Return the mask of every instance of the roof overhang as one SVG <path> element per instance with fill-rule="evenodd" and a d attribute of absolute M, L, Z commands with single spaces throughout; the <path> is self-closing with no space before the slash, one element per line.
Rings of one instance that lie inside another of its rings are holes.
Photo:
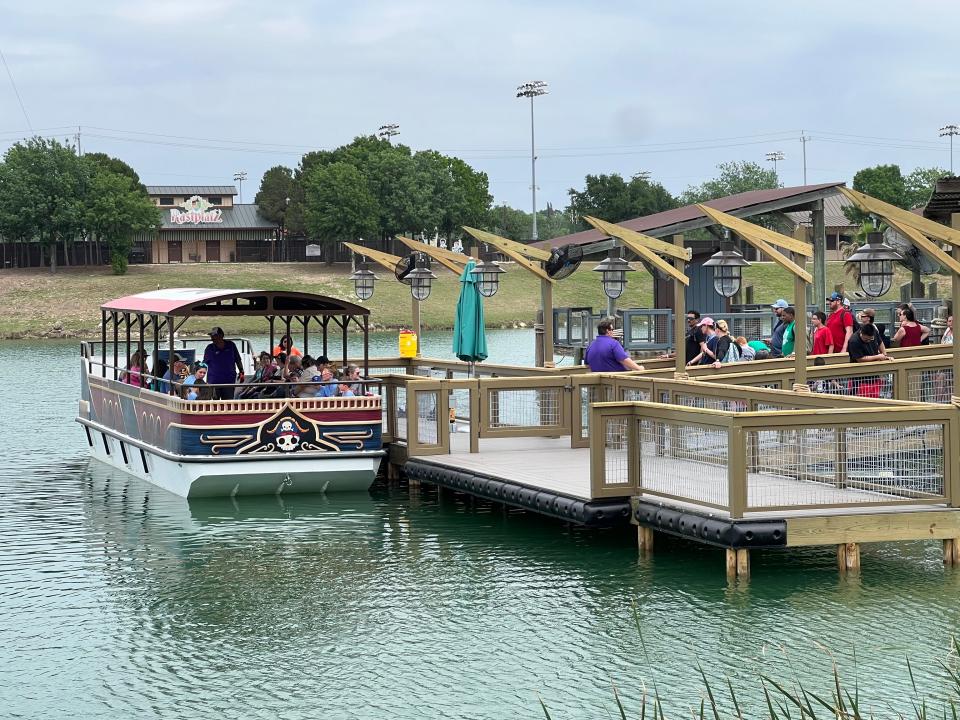
<path fill-rule="evenodd" d="M 245 289 L 171 288 L 136 294 L 115 299 L 101 306 L 102 311 L 138 315 L 167 315 L 179 317 L 202 316 L 338 316 L 369 315 L 369 309 L 340 299 L 310 293 Z"/>

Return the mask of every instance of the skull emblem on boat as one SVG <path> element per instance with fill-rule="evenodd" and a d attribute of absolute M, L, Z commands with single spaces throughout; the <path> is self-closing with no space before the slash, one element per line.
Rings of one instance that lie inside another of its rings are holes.
<path fill-rule="evenodd" d="M 296 450 L 300 442 L 300 435 L 297 428 L 293 422 L 289 420 L 284 420 L 280 425 L 276 438 L 277 445 L 280 450 L 284 452 L 290 452 Z"/>

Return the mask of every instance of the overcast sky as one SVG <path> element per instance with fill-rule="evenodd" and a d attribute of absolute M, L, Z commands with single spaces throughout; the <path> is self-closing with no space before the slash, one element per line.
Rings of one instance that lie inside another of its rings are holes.
<path fill-rule="evenodd" d="M 906 171 L 918 166 L 949 166 L 949 145 L 937 128 L 960 121 L 958 69 L 954 47 L 960 19 L 958 2 L 619 2 L 435 2 L 430 0 L 329 2 L 218 0 L 74 0 L 61 2 L 0 0 L 0 47 L 22 97 L 25 118 L 5 68 L 0 70 L 0 151 L 32 129 L 62 138 L 80 126 L 83 151 L 104 151 L 129 161 L 148 184 L 230 184 L 235 171 L 246 170 L 245 199 L 251 200 L 264 170 L 278 163 L 294 167 L 305 149 L 334 147 L 388 123 L 399 123 L 402 143 L 458 155 L 488 173 L 495 202 L 530 209 L 529 101 L 514 98 L 516 85 L 529 80 L 547 80 L 550 93 L 536 101 L 539 205 L 566 206 L 568 187 L 581 188 L 586 173 L 647 171 L 674 193 L 712 177 L 719 161 L 764 159 L 766 152 L 781 150 L 787 158 L 778 167 L 783 185 L 802 184 L 801 129 L 807 133 L 807 182 L 850 180 L 857 168 L 895 161 Z"/>

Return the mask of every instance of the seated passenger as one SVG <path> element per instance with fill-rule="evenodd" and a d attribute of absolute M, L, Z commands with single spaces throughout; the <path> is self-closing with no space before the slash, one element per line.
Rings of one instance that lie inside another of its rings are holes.
<path fill-rule="evenodd" d="M 210 400 L 214 399 L 214 388 L 209 386 L 203 379 L 199 379 L 186 388 L 186 400 Z"/>
<path fill-rule="evenodd" d="M 337 395 L 337 384 L 334 379 L 334 372 L 328 367 L 324 367 L 319 377 L 313 379 L 322 383 L 315 393 L 315 397 L 333 397 Z"/>
<path fill-rule="evenodd" d="M 144 381 L 144 377 L 147 373 L 146 362 L 145 363 L 146 355 L 143 350 L 138 350 L 130 356 L 129 361 L 125 370 L 121 376 L 121 382 L 138 387 L 143 387 Z"/>
<path fill-rule="evenodd" d="M 273 356 L 276 357 L 282 353 L 289 355 L 301 356 L 302 352 L 293 346 L 292 338 L 288 335 L 285 335 L 281 337 L 278 345 L 273 348 Z"/>
<path fill-rule="evenodd" d="M 193 385 L 199 381 L 206 382 L 206 378 L 208 366 L 203 362 L 196 362 L 193 367 L 194 367 L 193 373 L 186 376 L 183 381 L 184 390 L 185 389 Z"/>
<path fill-rule="evenodd" d="M 345 374 L 341 376 L 337 390 L 337 395 L 341 397 L 353 397 L 357 394 L 353 391 L 349 376 Z"/>
<path fill-rule="evenodd" d="M 262 351 L 259 356 L 255 361 L 255 372 L 238 394 L 238 398 L 243 399 L 248 399 L 258 397 L 263 388 L 259 386 L 267 381 L 272 374 L 274 368 L 272 355 L 266 351 Z"/>
<path fill-rule="evenodd" d="M 361 369 L 357 364 L 351 364 L 347 366 L 345 377 L 348 382 L 352 395 L 357 396 L 365 395 L 365 388 L 362 382 Z"/>
<path fill-rule="evenodd" d="M 301 364 L 303 371 L 303 375 L 308 378 L 320 374 L 320 368 L 314 359 L 308 354 L 302 355 Z"/>
<path fill-rule="evenodd" d="M 174 354 L 174 361 L 172 367 L 168 367 L 162 375 L 162 379 L 156 381 L 156 391 L 163 393 L 168 393 L 170 389 L 170 381 L 172 380 L 181 382 L 188 373 L 186 365 L 182 362 L 179 354 Z"/>

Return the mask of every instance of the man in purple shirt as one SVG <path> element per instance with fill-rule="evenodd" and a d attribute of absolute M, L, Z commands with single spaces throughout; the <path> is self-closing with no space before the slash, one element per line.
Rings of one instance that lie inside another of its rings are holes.
<path fill-rule="evenodd" d="M 619 372 L 633 370 L 637 371 L 644 370 L 643 366 L 633 361 L 618 340 L 613 337 L 614 321 L 608 318 L 601 321 L 597 327 L 597 336 L 587 349 L 584 358 L 592 372 Z"/>
<path fill-rule="evenodd" d="M 224 338 L 224 330 L 215 326 L 209 334 L 212 341 L 205 349 L 203 360 L 208 366 L 206 382 L 210 384 L 236 384 L 239 375 L 240 382 L 244 381 L 243 365 L 241 356 L 235 344 L 231 341 Z M 234 387 L 215 387 L 215 398 L 219 400 L 234 398 Z"/>

